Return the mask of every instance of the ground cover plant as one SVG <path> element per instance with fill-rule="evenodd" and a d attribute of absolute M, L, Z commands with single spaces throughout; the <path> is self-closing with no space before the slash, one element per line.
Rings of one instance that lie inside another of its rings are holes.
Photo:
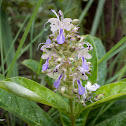
<path fill-rule="evenodd" d="M 42 19 L 43 24 L 39 23 L 37 15 L 40 11 L 44 11 L 42 7 L 43 1 L 39 0 L 37 1 L 27 2 L 29 8 L 35 5 L 34 11 L 31 15 L 27 13 L 24 17 L 25 17 L 22 24 L 17 23 L 20 28 L 14 39 L 12 39 L 11 32 L 6 12 L 2 6 L 6 5 L 2 0 L 0 4 L 0 24 L 1 32 L 0 37 L 1 41 L 0 44 L 1 52 L 0 95 L 1 119 L 0 121 L 1 125 L 14 126 L 18 125 L 23 126 L 27 125 L 34 126 L 85 126 L 117 126 L 115 125 L 122 126 L 126 124 L 126 113 L 125 101 L 126 93 L 126 82 L 125 75 L 126 71 L 125 58 L 126 38 L 125 36 L 107 52 L 106 51 L 101 39 L 95 36 L 101 18 L 103 18 L 101 13 L 104 7 L 105 0 L 99 1 L 92 26 L 90 34 L 83 34 L 82 26 L 82 22 L 84 18 L 94 1 L 92 0 L 86 1 L 87 4 L 81 14 L 74 18 L 64 16 L 68 13 L 72 14 L 72 10 L 75 10 L 75 7 L 69 8 L 71 4 L 71 0 L 69 2 L 66 11 L 61 7 L 60 2 L 62 1 L 52 2 L 60 8 L 55 10 L 51 5 L 50 9 L 46 9 L 47 13 L 51 15 L 48 18 L 43 15 Z M 25 53 L 30 56 L 27 59 L 23 57 L 23 61 L 20 59 L 20 65 L 18 59 Z M 19 35 L 23 30 L 23 36 L 21 36 L 18 45 L 15 44 Z M 23 47 L 27 38 L 29 34 L 28 44 Z M 26 3 L 21 1 L 20 6 L 25 6 Z M 34 27 L 37 27 L 40 31 L 35 32 Z M 114 30 L 111 31 L 111 37 L 114 33 Z M 30 74 L 25 70 L 25 69 L 30 70 Z M 123 62 L 116 62 L 121 59 Z M 21 71 L 21 67 L 25 68 Z M 41 38 L 42 35 L 45 41 Z M 113 6 L 114 8 L 114 2 L 112 2 Z M 109 60 L 109 67 L 107 63 Z M 80 6 L 79 2 L 77 6 Z M 114 59 L 113 56 L 117 56 Z"/>

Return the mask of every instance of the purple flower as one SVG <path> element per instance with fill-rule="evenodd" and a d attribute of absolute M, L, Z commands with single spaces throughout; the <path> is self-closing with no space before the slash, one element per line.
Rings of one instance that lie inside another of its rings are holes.
<path fill-rule="evenodd" d="M 78 86 L 78 91 L 79 95 L 81 95 L 85 93 L 85 89 L 82 85 L 80 80 L 77 80 Z"/>
<path fill-rule="evenodd" d="M 61 79 L 63 75 L 61 74 L 59 77 L 53 84 L 56 89 L 59 87 L 61 80 Z"/>
<path fill-rule="evenodd" d="M 63 29 L 60 29 L 59 34 L 57 38 L 58 45 L 59 44 L 63 44 L 65 42 L 65 38 L 63 34 Z"/>
<path fill-rule="evenodd" d="M 48 66 L 49 58 L 48 58 L 45 63 L 45 64 L 42 65 L 42 70 L 44 71 L 48 69 Z"/>
<path fill-rule="evenodd" d="M 89 66 L 87 65 L 85 60 L 83 56 L 82 58 L 82 67 L 84 71 L 89 69 Z"/>
<path fill-rule="evenodd" d="M 46 46 L 49 46 L 51 44 L 51 40 L 49 39 L 47 39 L 46 42 Z"/>

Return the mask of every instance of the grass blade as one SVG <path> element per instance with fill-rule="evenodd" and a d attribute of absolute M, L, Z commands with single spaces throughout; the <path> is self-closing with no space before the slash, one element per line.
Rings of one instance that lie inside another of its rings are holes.
<path fill-rule="evenodd" d="M 8 57 L 10 52 L 11 52 L 12 49 L 14 44 L 16 41 L 18 37 L 24 26 L 30 16 L 28 15 L 22 25 L 18 32 L 13 40 L 11 45 L 7 53 L 2 65 L 1 64 L 0 71 L 7 60 Z M 0 38 L 1 38 L 1 37 L 0 36 Z"/>
<path fill-rule="evenodd" d="M 120 40 L 116 45 L 103 56 L 98 62 L 98 64 L 99 64 L 104 61 L 107 60 L 108 60 L 108 56 L 110 55 L 120 46 L 126 41 L 126 36 Z"/>
<path fill-rule="evenodd" d="M 87 4 L 80 16 L 79 19 L 79 24 L 77 25 L 80 25 L 83 19 L 90 8 L 94 0 L 90 0 Z"/>
<path fill-rule="evenodd" d="M 12 70 L 17 59 L 23 45 L 28 34 L 33 21 L 34 21 L 35 17 L 37 14 L 39 8 L 42 2 L 42 0 L 39 0 L 35 8 L 33 13 L 27 26 L 22 38 L 19 45 L 13 60 L 6 76 L 7 79 L 9 77 Z"/>
<path fill-rule="evenodd" d="M 100 0 L 98 4 L 98 5 L 95 16 L 92 26 L 90 34 L 93 36 L 95 35 L 98 27 L 99 21 L 100 23 L 100 18 L 102 14 L 105 1 L 106 0 Z"/>

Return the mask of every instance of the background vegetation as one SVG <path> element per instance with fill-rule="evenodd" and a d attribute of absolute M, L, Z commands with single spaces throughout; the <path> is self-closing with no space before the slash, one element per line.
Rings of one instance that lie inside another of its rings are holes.
<path fill-rule="evenodd" d="M 54 81 L 47 77 L 44 79 L 41 75 L 38 69 L 44 61 L 40 59 L 42 52 L 37 51 L 38 44 L 45 41 L 50 32 L 51 31 L 44 31 L 43 27 L 45 22 L 51 17 L 54 17 L 53 13 L 49 13 L 49 9 L 60 10 L 64 12 L 65 17 L 75 18 L 79 18 L 80 22 L 79 24 L 80 30 L 80 35 L 86 34 L 90 34 L 93 36 L 97 36 L 94 39 L 97 49 L 98 57 L 99 61 L 98 62 L 99 67 L 98 78 L 98 84 L 103 85 L 116 81 L 126 77 L 126 46 L 125 41 L 119 41 L 125 36 L 126 30 L 126 0 L 49 0 L 43 1 L 39 9 L 35 18 L 34 17 L 30 28 L 30 22 L 28 28 L 28 23 L 31 16 L 38 1 L 36 0 L 1 0 L 0 3 L 0 66 L 0 78 L 1 80 L 6 77 L 20 76 L 32 79 L 52 89 L 52 85 L 48 81 Z M 116 125 L 123 126 L 126 118 L 126 108 L 125 104 L 126 100 L 124 99 L 119 101 L 113 102 L 110 104 L 106 104 L 106 110 L 100 107 L 94 111 L 90 111 L 90 119 L 89 117 L 86 125 L 92 126 L 95 124 L 99 126 L 107 125 L 111 120 L 112 126 Z M 5 118 L 6 120 L 0 122 L 0 125 L 11 126 L 27 126 L 24 122 L 12 114 L 6 111 L 6 110 L 0 109 L 0 119 Z M 60 126 L 59 116 L 59 112 L 53 109 L 49 111 L 51 107 L 44 105 L 40 104 L 38 105 L 51 115 L 56 121 Z M 94 120 L 92 124 L 90 124 L 90 120 Z M 17 53 L 16 51 L 17 49 L 21 50 Z M 12 61 L 16 60 L 12 66 Z M 113 120 L 117 120 L 115 125 Z M 32 63 L 36 64 L 33 68 Z M 26 28 L 31 30 L 26 30 Z M 3 97 L 1 92 L 1 97 Z M 6 99 L 10 99 L 9 97 Z"/>

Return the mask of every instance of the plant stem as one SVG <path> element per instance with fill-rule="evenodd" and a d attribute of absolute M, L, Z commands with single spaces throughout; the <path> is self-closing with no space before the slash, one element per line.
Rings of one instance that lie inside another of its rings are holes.
<path fill-rule="evenodd" d="M 71 122 L 72 126 L 75 126 L 75 120 L 74 111 L 73 100 L 71 99 L 69 99 L 70 108 L 71 114 L 70 119 L 71 117 Z"/>

